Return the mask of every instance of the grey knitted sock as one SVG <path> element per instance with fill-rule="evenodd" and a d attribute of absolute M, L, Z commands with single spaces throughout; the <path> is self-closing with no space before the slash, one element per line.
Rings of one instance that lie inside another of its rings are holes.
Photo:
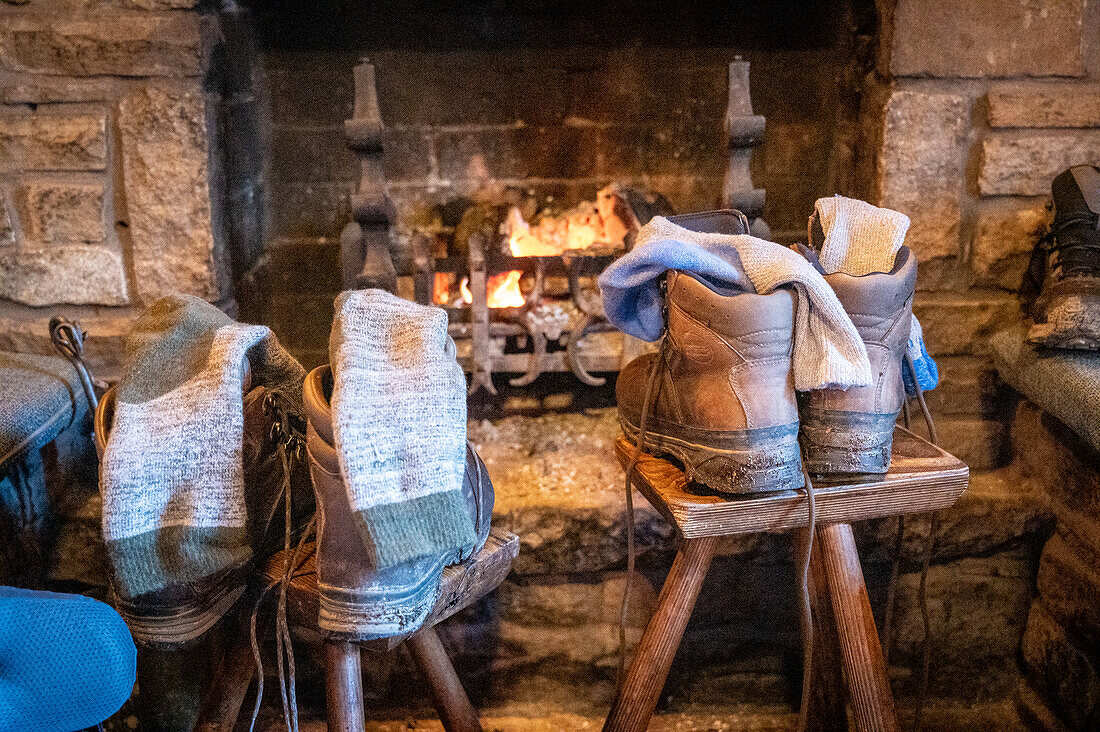
<path fill-rule="evenodd" d="M 384 568 L 423 556 L 438 555 L 473 546 L 477 538 L 460 489 L 465 468 L 466 385 L 463 373 L 448 345 L 447 316 L 442 310 L 413 303 L 379 290 L 343 292 L 338 298 L 330 346 L 334 377 L 332 405 L 335 444 L 349 500 L 366 548 L 377 567 Z"/>
<path fill-rule="evenodd" d="M 244 362 L 247 358 L 252 371 L 252 384 L 279 391 L 300 408 L 304 369 L 282 348 L 267 327 L 237 324 L 212 305 L 190 296 L 170 296 L 155 303 L 139 318 L 128 341 L 129 368 L 118 388 L 114 417 L 101 467 L 104 535 L 117 591 L 126 599 L 193 581 L 248 560 L 251 555 L 246 525 L 248 502 L 242 464 Z M 272 490 L 276 487 L 254 485 L 247 490 Z"/>

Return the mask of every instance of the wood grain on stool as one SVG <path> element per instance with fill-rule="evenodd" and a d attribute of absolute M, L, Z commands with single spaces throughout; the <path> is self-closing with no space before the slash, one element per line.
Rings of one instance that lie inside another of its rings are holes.
<path fill-rule="evenodd" d="M 417 667 L 428 683 L 445 729 L 449 732 L 482 732 L 482 726 L 434 628 L 427 627 L 408 638 L 406 644 Z"/>
<path fill-rule="evenodd" d="M 857 729 L 893 732 L 900 729 L 889 684 L 889 679 L 867 593 L 851 526 L 846 523 L 820 527 L 817 534 L 821 547 L 849 698 L 853 708 Z"/>

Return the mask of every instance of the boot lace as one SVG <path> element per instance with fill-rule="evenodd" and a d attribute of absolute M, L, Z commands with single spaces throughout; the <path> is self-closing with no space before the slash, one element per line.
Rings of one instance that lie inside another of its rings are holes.
<path fill-rule="evenodd" d="M 249 727 L 250 732 L 255 728 L 264 693 L 264 675 L 260 644 L 260 612 L 264 600 L 271 591 L 278 588 L 274 619 L 278 678 L 285 726 L 289 732 L 298 732 L 295 666 L 290 627 L 287 618 L 287 592 L 292 581 L 305 574 L 301 569 L 314 551 L 305 552 L 305 548 L 316 527 L 316 514 L 311 518 L 294 544 L 294 501 L 292 473 L 303 462 L 305 445 L 301 430 L 285 398 L 275 392 L 269 392 L 265 398 L 264 409 L 273 419 L 269 438 L 274 444 L 279 457 L 282 478 L 280 490 L 264 528 L 263 537 L 269 535 L 280 505 L 283 507 L 283 542 L 281 574 L 261 588 L 253 604 L 249 624 L 250 640 L 256 669 L 257 691 Z"/>

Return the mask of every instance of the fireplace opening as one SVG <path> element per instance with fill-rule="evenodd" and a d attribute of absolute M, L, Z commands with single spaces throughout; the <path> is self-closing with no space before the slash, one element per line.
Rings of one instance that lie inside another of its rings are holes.
<path fill-rule="evenodd" d="M 269 325 L 307 366 L 325 361 L 333 296 L 349 286 L 392 283 L 400 294 L 447 308 L 461 359 L 475 389 L 533 385 L 550 373 L 572 373 L 575 379 L 543 381 L 584 393 L 584 386 L 607 389 L 608 378 L 645 346 L 628 342 L 603 319 L 594 278 L 629 246 L 638 227 L 654 215 L 734 206 L 749 214 L 756 232 L 785 244 L 800 237 L 815 198 L 834 193 L 862 195 L 859 125 L 864 78 L 872 63 L 874 12 L 871 2 L 752 3 L 731 7 L 716 3 L 497 3 L 386 5 L 323 3 L 306 11 L 290 3 L 255 5 L 271 123 L 267 158 L 269 224 L 266 246 L 240 287 L 242 312 Z M 384 223 L 385 262 L 369 251 L 377 222 Z M 359 237 L 359 258 L 348 265 L 348 238 Z"/>

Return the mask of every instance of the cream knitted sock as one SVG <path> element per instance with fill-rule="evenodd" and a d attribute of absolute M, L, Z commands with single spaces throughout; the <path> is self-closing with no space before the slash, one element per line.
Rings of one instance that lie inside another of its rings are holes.
<path fill-rule="evenodd" d="M 839 196 L 818 199 L 815 205 L 816 215 L 825 236 L 819 255 L 820 262 L 826 274 L 841 272 L 853 276 L 860 276 L 874 272 L 888 272 L 892 270 L 896 254 L 903 243 L 911 221 L 906 215 L 890 209 L 878 207 L 863 201 Z M 813 236 L 809 240 L 812 246 Z"/>

